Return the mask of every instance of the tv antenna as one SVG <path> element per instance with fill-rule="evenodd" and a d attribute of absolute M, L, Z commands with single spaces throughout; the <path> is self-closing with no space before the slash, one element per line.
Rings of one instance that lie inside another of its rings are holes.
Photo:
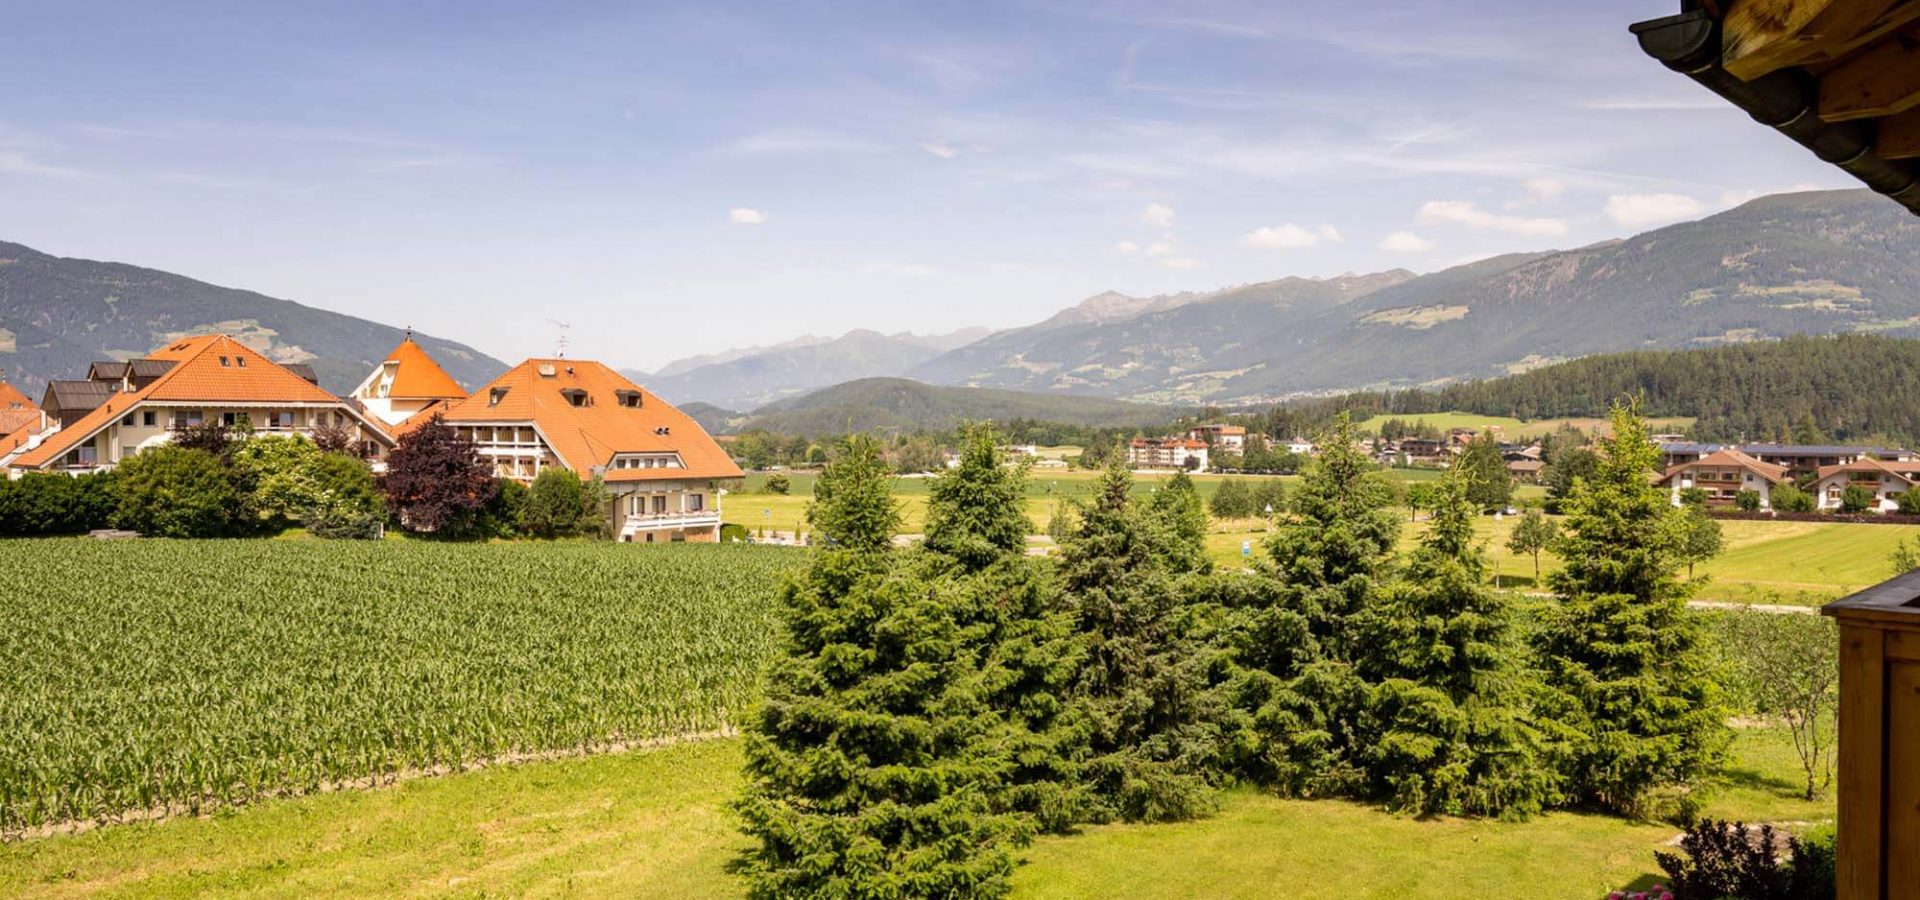
<path fill-rule="evenodd" d="M 548 321 L 558 329 L 558 335 L 556 341 L 556 359 L 565 359 L 566 348 L 568 343 L 568 331 L 571 327 L 569 323 L 549 318 Z"/>

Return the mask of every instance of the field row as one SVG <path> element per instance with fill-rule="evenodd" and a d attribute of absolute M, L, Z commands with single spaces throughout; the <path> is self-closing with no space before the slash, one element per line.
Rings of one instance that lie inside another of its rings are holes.
<path fill-rule="evenodd" d="M 757 679 L 777 640 L 774 596 L 780 574 L 796 561 L 792 550 L 744 546 L 632 547 L 597 543 L 458 545 L 405 542 L 103 542 L 0 541 L 0 735 L 0 831 L 204 801 L 241 802 L 284 790 L 523 753 L 574 749 L 724 728 L 757 696 Z"/>

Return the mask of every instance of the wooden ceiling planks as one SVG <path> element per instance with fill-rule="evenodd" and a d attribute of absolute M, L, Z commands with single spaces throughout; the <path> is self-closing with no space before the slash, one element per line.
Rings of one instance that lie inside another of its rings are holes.
<path fill-rule="evenodd" d="M 1834 62 L 1906 29 L 1920 20 L 1920 0 L 1736 0 L 1730 3 L 1723 20 L 1723 67 L 1737 77 L 1749 81 L 1790 66 L 1817 66 Z"/>

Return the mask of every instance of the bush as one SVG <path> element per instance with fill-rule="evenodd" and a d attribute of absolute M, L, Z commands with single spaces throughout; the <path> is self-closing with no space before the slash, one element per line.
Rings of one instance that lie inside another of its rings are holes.
<path fill-rule="evenodd" d="M 1861 485 L 1850 484 L 1842 491 L 1840 508 L 1842 512 L 1850 514 L 1858 514 L 1876 508 L 1877 502 L 1873 491 Z"/>
<path fill-rule="evenodd" d="M 317 537 L 332 539 L 373 539 L 381 536 L 386 518 L 385 505 L 369 467 L 356 457 L 340 453 L 322 452 L 312 465 L 312 477 L 316 490 L 313 504 L 304 511 L 303 518 L 307 531 Z"/>
<path fill-rule="evenodd" d="M 1773 511 L 1793 513 L 1808 513 L 1816 511 L 1816 503 L 1813 495 L 1792 484 L 1783 483 L 1771 489 L 1770 504 Z"/>
<path fill-rule="evenodd" d="M 1761 495 L 1756 491 L 1749 489 L 1743 489 L 1736 494 L 1735 505 L 1740 511 L 1753 512 L 1759 511 L 1761 504 Z"/>
<path fill-rule="evenodd" d="M 482 537 L 509 539 L 520 536 L 524 513 L 529 501 L 529 488 L 523 483 L 510 479 L 497 479 L 494 496 L 482 510 L 479 516 L 477 531 Z"/>
<path fill-rule="evenodd" d="M 1678 493 L 1682 506 L 1690 508 L 1704 507 L 1708 500 L 1708 493 L 1704 488 L 1692 487 L 1683 489 Z"/>
<path fill-rule="evenodd" d="M 1906 515 L 1920 515 L 1920 490 L 1909 490 L 1899 495 L 1896 499 L 1899 512 Z"/>
<path fill-rule="evenodd" d="M 732 523 L 726 523 L 721 526 L 719 537 L 720 543 L 735 543 L 744 542 L 749 539 L 749 533 L 745 526 Z"/>
<path fill-rule="evenodd" d="M 1836 894 L 1833 841 L 1830 834 L 1814 833 L 1804 840 L 1787 837 L 1785 854 L 1779 853 L 1780 841 L 1770 824 L 1753 830 L 1744 824 L 1731 824 L 1721 821 L 1704 821 L 1693 826 L 1681 839 L 1681 854 L 1655 853 L 1658 863 L 1670 877 L 1675 900 L 1717 900 L 1730 897 L 1742 900 L 1831 900 Z"/>
<path fill-rule="evenodd" d="M 564 468 L 552 467 L 543 469 L 533 482 L 520 518 L 521 532 L 534 536 L 548 539 L 577 535 L 592 524 L 586 521 L 586 491 L 578 474 Z"/>
<path fill-rule="evenodd" d="M 117 470 L 119 505 L 112 518 L 114 526 L 154 537 L 201 538 L 225 536 L 235 532 L 235 513 L 242 508 L 242 497 L 226 464 L 209 451 L 175 446 L 159 446 L 137 454 L 123 461 Z"/>
<path fill-rule="evenodd" d="M 788 495 L 792 486 L 789 477 L 784 473 L 775 472 L 767 476 L 765 480 L 765 489 L 768 493 L 780 495 Z"/>
<path fill-rule="evenodd" d="M 29 537 L 75 535 L 109 527 L 117 503 L 114 474 L 108 472 L 71 476 L 60 474 L 35 473 L 10 481 L 0 478 L 0 537 Z"/>

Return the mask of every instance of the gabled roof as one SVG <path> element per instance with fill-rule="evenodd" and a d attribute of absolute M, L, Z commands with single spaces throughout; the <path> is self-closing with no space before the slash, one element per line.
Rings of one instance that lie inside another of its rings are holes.
<path fill-rule="evenodd" d="M 1824 480 L 1834 474 L 1858 472 L 1873 472 L 1890 475 L 1911 482 L 1920 479 L 1920 462 L 1912 461 L 1903 462 L 1866 458 L 1862 458 L 1855 462 L 1821 467 L 1817 474 L 1818 479 Z"/>
<path fill-rule="evenodd" d="M 28 440 L 48 427 L 44 413 L 31 411 L 31 418 L 19 418 L 30 411 L 14 410 L 0 413 L 0 459 L 5 458 L 26 444 Z"/>
<path fill-rule="evenodd" d="M 1659 480 L 1665 481 L 1684 471 L 1699 468 L 1740 468 L 1754 473 L 1770 483 L 1777 483 L 1785 479 L 1789 467 L 1764 462 L 1738 450 L 1728 448 L 1710 453 L 1695 461 L 1680 464 L 1668 468 Z"/>
<path fill-rule="evenodd" d="M 169 405 L 192 404 L 268 404 L 343 405 L 341 400 L 225 334 L 185 338 L 155 352 L 151 358 L 171 363 L 157 379 L 139 391 L 111 394 L 106 401 L 71 426 L 56 433 L 39 446 L 13 462 L 15 467 L 36 468 L 46 465 L 93 436 L 138 404 L 160 401 Z M 106 387 L 103 383 L 79 382 Z"/>
<path fill-rule="evenodd" d="M 37 405 L 29 398 L 10 383 L 4 380 L 0 380 L 0 411 L 11 409 L 38 409 Z"/>
<path fill-rule="evenodd" d="M 128 363 L 121 361 L 97 361 L 90 364 L 86 380 L 97 381 L 119 381 L 124 379 L 129 368 Z"/>
<path fill-rule="evenodd" d="M 623 469 L 606 472 L 609 480 L 742 478 L 743 472 L 694 419 L 601 363 L 581 360 L 528 359 L 463 399 L 427 409 L 404 423 L 403 430 L 414 428 L 439 412 L 448 423 L 532 423 L 567 467 L 584 474 L 606 467 L 617 454 L 676 452 L 682 468 Z M 568 398 L 573 392 L 585 392 L 581 406 Z M 622 395 L 638 400 L 638 407 L 622 403 Z"/>
<path fill-rule="evenodd" d="M 57 380 L 49 382 L 46 394 L 43 399 L 46 407 L 64 412 L 78 410 L 92 410 L 109 400 L 118 390 L 118 383 L 84 380 Z"/>
<path fill-rule="evenodd" d="M 468 393 L 431 358 L 429 354 L 409 336 L 388 355 L 385 361 L 396 365 L 393 383 L 388 390 L 388 398 L 404 400 L 465 399 Z"/>
<path fill-rule="evenodd" d="M 318 375 L 310 364 L 302 363 L 281 364 L 285 369 L 311 384 L 318 385 Z"/>

